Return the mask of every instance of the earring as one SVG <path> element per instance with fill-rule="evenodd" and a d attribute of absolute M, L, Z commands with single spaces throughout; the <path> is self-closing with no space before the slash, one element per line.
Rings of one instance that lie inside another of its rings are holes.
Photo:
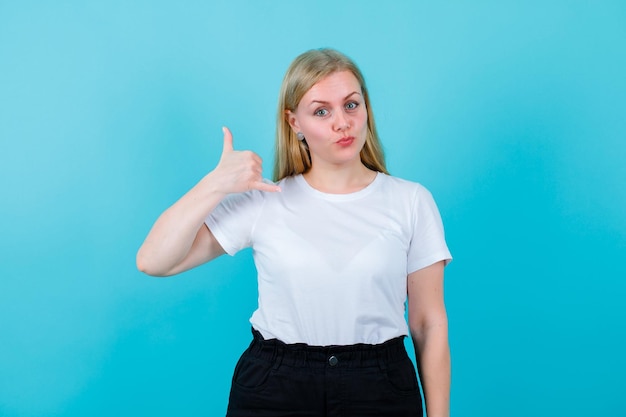
<path fill-rule="evenodd" d="M 305 138 L 303 133 L 301 132 L 297 132 L 296 135 L 299 141 L 303 141 Z"/>

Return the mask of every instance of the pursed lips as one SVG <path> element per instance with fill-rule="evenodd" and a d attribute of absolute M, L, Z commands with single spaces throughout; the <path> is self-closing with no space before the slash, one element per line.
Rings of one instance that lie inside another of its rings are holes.
<path fill-rule="evenodd" d="M 342 138 L 335 142 L 339 145 L 345 146 L 350 144 L 354 141 L 354 137 L 352 136 L 348 136 Z"/>

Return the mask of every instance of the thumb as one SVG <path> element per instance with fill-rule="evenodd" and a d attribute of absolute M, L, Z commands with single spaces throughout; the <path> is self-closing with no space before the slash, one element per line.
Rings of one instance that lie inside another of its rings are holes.
<path fill-rule="evenodd" d="M 224 134 L 223 153 L 230 152 L 234 150 L 233 145 L 233 139 L 232 134 L 228 128 L 224 126 L 222 130 Z"/>

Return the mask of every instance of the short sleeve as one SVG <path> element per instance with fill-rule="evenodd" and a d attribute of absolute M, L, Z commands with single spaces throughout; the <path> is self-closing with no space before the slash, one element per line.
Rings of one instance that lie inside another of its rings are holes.
<path fill-rule="evenodd" d="M 259 191 L 250 191 L 245 193 L 231 194 L 226 197 L 209 215 L 206 219 L 205 223 L 227 254 L 232 255 L 245 248 L 251 246 L 251 238 L 253 230 L 260 213 L 263 203 L 263 194 Z"/>
<path fill-rule="evenodd" d="M 423 187 L 419 186 L 415 196 L 413 218 L 413 233 L 408 253 L 407 274 L 411 273 L 440 261 L 444 260 L 446 264 L 453 260 L 445 240 L 444 228 L 440 214 L 435 202 L 430 192 Z"/>

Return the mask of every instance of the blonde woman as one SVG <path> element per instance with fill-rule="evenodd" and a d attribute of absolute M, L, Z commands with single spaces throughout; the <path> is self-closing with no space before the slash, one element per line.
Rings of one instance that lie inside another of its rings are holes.
<path fill-rule="evenodd" d="M 262 160 L 251 151 L 234 151 L 232 133 L 224 127 L 224 149 L 217 167 L 159 217 L 136 256 L 138 268 L 149 275 L 164 276 L 180 273 L 226 253 L 230 255 L 251 246 L 258 273 L 259 306 L 251 318 L 253 339 L 234 371 L 227 416 L 423 416 L 418 377 L 405 349 L 403 339 L 411 334 L 428 417 L 449 416 L 450 362 L 446 313 L 443 296 L 443 269 L 451 257 L 445 241 L 441 217 L 429 192 L 421 185 L 388 175 L 364 79 L 354 62 L 334 49 L 309 50 L 295 59 L 285 75 L 279 97 L 274 175 L 275 184 L 262 179 Z M 405 304 L 408 299 L 408 325 L 405 319 Z"/>

